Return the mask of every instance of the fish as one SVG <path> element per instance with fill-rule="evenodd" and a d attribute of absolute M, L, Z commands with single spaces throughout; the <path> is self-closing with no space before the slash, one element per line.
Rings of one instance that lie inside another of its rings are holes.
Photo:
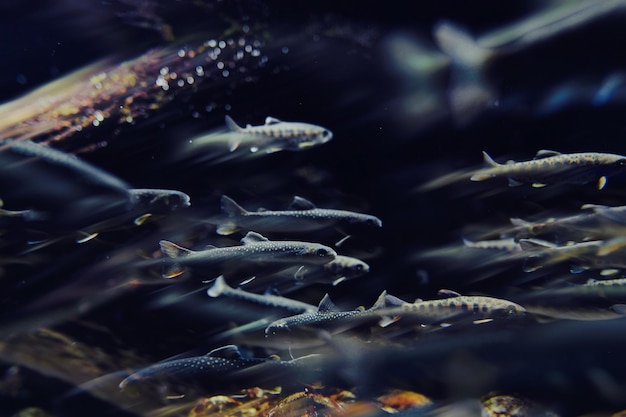
<path fill-rule="evenodd" d="M 190 207 L 191 203 L 190 196 L 180 191 L 164 189 L 150 189 L 145 188 L 141 189 L 128 189 L 132 202 L 133 208 L 144 208 L 152 212 L 157 211 L 172 211 L 177 209 Z"/>
<path fill-rule="evenodd" d="M 463 242 L 465 246 L 471 248 L 493 250 L 500 251 L 508 253 L 513 253 L 521 251 L 521 248 L 519 244 L 515 239 L 511 238 L 506 238 L 494 240 L 471 241 L 464 238 Z"/>
<path fill-rule="evenodd" d="M 412 303 L 405 302 L 393 296 L 387 296 L 387 304 L 395 306 L 380 312 L 388 317 L 394 317 L 393 321 L 416 321 L 422 324 L 444 323 L 454 319 L 464 318 L 469 316 L 476 320 L 487 318 L 492 319 L 503 319 L 525 317 L 526 310 L 523 306 L 508 300 L 485 296 L 466 296 L 450 290 L 440 290 L 438 294 L 444 298 L 426 301 L 419 299 Z M 385 321 L 381 321 L 381 326 L 389 325 Z"/>
<path fill-rule="evenodd" d="M 608 240 L 598 240 L 576 243 L 560 246 L 551 242 L 538 239 L 520 239 L 520 243 L 522 250 L 529 253 L 528 261 L 524 268 L 526 272 L 534 271 L 548 265 L 553 265 L 567 260 L 575 261 L 578 265 L 572 268 L 572 272 L 580 272 L 587 269 L 598 269 L 603 270 L 622 269 L 626 269 L 626 241 L 622 238 L 613 238 Z"/>
<path fill-rule="evenodd" d="M 285 122 L 273 117 L 266 117 L 264 125 L 252 126 L 248 124 L 245 128 L 238 125 L 230 116 L 226 115 L 225 122 L 228 129 L 232 132 L 229 143 L 229 147 L 231 152 L 235 151 L 242 143 L 250 147 L 250 152 L 260 152 L 271 153 L 284 150 L 295 151 L 303 150 L 326 143 L 333 138 L 333 133 L 329 130 L 323 127 L 312 124 L 297 122 Z"/>
<path fill-rule="evenodd" d="M 227 345 L 213 350 L 204 355 L 163 361 L 136 371 L 122 380 L 119 384 L 119 390 L 126 390 L 134 385 L 164 380 L 174 380 L 188 384 L 194 382 L 208 385 L 215 389 L 223 389 L 232 384 L 239 384 L 238 388 L 245 388 L 254 386 L 262 383 L 261 381 L 271 380 L 275 383 L 281 380 L 285 376 L 285 372 L 292 372 L 302 378 L 304 372 L 319 360 L 321 355 L 313 354 L 286 361 L 281 360 L 276 357 L 264 358 L 252 358 L 244 357 L 236 345 Z M 249 378 L 255 376 L 254 380 Z"/>
<path fill-rule="evenodd" d="M 60 151 L 49 146 L 26 140 L 6 140 L 0 140 L 0 195 L 7 206 L 20 210 L 33 210 L 46 220 L 46 225 L 52 228 L 65 230 L 75 230 L 109 217 L 125 212 L 131 202 L 128 184 L 117 177 L 71 154 Z"/>
<path fill-rule="evenodd" d="M 623 234 L 626 223 L 626 206 L 619 206 L 613 207 L 591 204 L 586 204 L 581 207 L 582 213 L 574 215 L 561 217 L 552 217 L 542 221 L 532 222 L 517 218 L 511 218 L 510 221 L 514 228 L 511 232 L 517 240 L 521 239 L 548 236 L 561 242 L 574 241 L 603 240 Z"/>
<path fill-rule="evenodd" d="M 505 319 L 525 316 L 526 309 L 520 305 L 508 300 L 484 296 L 463 296 L 453 291 L 447 290 L 440 290 L 440 295 L 447 298 L 427 301 L 418 299 L 413 303 L 406 302 L 383 291 L 379 296 L 373 306 L 368 309 L 360 308 L 354 310 L 340 311 L 326 294 L 320 303 L 316 312 L 300 314 L 276 320 L 268 325 L 265 331 L 266 337 L 287 340 L 297 340 L 312 336 L 317 337 L 320 332 L 326 332 L 332 336 L 365 325 L 377 325 L 381 327 L 387 327 L 397 322 L 404 322 L 424 324 L 442 323 L 455 319 L 461 319 L 469 316 L 476 320 L 485 318 L 494 319 Z"/>
<path fill-rule="evenodd" d="M 306 303 L 296 300 L 280 296 L 269 294 L 258 294 L 246 291 L 239 288 L 234 288 L 228 285 L 223 275 L 216 279 L 211 287 L 207 291 L 207 295 L 214 298 L 216 297 L 225 296 L 246 301 L 271 307 L 284 309 L 288 311 L 296 313 L 311 312 L 317 310 L 317 306 Z"/>
<path fill-rule="evenodd" d="M 483 157 L 489 167 L 478 171 L 471 176 L 471 181 L 481 181 L 496 177 L 508 177 L 510 186 L 515 186 L 530 182 L 534 188 L 540 188 L 546 185 L 564 183 L 585 184 L 596 180 L 598 189 L 603 189 L 607 182 L 607 176 L 626 170 L 626 157 L 618 154 L 588 152 L 565 154 L 549 150 L 539 150 L 533 160 L 520 162 L 512 162 L 504 164 L 497 163 L 483 150 Z"/>
<path fill-rule="evenodd" d="M 323 264 L 334 260 L 337 254 L 333 249 L 322 244 L 297 241 L 271 241 L 259 233 L 249 231 L 241 240 L 241 246 L 221 247 L 209 247 L 205 250 L 195 251 L 179 246 L 166 240 L 159 241 L 161 250 L 166 256 L 163 260 L 166 264 L 163 273 L 163 277 L 172 278 L 182 274 L 186 266 L 203 269 L 220 268 L 226 266 L 235 266 L 239 264 Z"/>
<path fill-rule="evenodd" d="M 372 215 L 344 210 L 317 208 L 312 202 L 296 195 L 288 209 L 283 211 L 261 210 L 254 212 L 246 210 L 228 196 L 224 195 L 221 198 L 221 208 L 226 217 L 217 227 L 217 234 L 228 235 L 243 229 L 264 232 L 303 232 L 322 229 L 339 223 L 358 224 L 364 224 L 375 227 L 382 227 L 382 220 Z"/>
<path fill-rule="evenodd" d="M 573 32 L 603 18 L 610 18 L 626 10 L 626 3 L 622 0 L 607 0 L 602 1 L 558 2 L 520 20 L 484 34 L 476 38 L 460 25 L 446 20 L 438 22 L 433 29 L 433 37 L 437 45 L 451 60 L 451 69 L 452 87 L 450 91 L 450 105 L 455 121 L 460 125 L 466 125 L 478 118 L 485 110 L 498 107 L 501 100 L 498 87 L 488 72 L 498 58 L 514 56 L 546 43 L 565 34 Z"/>
<path fill-rule="evenodd" d="M 265 328 L 265 336 L 269 339 L 282 340 L 292 344 L 297 342 L 306 344 L 323 342 L 320 338 L 321 333 L 332 335 L 331 336 L 369 324 L 374 324 L 381 318 L 375 311 L 384 309 L 387 305 L 387 292 L 383 291 L 369 310 L 361 307 L 354 310 L 340 311 L 332 301 L 329 295 L 325 294 L 314 312 L 303 313 L 275 320 Z"/>

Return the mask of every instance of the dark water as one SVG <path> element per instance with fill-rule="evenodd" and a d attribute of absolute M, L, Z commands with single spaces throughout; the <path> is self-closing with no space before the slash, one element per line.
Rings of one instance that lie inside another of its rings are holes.
<path fill-rule="evenodd" d="M 2 15 L 5 62 L 1 71 L 2 97 L 5 102 L 104 57 L 120 63 L 161 47 L 197 49 L 206 40 L 236 38 L 247 24 L 246 40 L 260 42 L 261 58 L 234 64 L 228 77 L 213 76 L 195 89 L 163 92 L 172 98 L 126 124 L 109 120 L 98 127 L 91 126 L 53 143 L 55 148 L 74 153 L 136 187 L 177 189 L 191 196 L 192 206 L 140 227 L 128 226 L 105 232 L 89 243 L 76 244 L 73 237 L 33 251 L 25 264 L 6 264 L 1 283 L 0 318 L 6 374 L 1 398 L 9 415 L 26 406 L 40 406 L 56 415 L 115 414 L 130 408 L 116 391 L 108 400 L 65 397 L 76 385 L 109 373 L 146 365 L 178 354 L 203 354 L 220 345 L 236 342 L 258 356 L 289 355 L 287 348 L 264 347 L 262 329 L 238 338 L 222 338 L 224 330 L 276 313 L 224 299 L 208 299 L 202 280 L 214 278 L 197 272 L 176 283 L 163 285 L 159 267 L 135 268 L 133 261 L 158 256 L 160 238 L 196 245 L 233 246 L 243 234 L 220 238 L 205 220 L 220 213 L 219 197 L 225 193 L 248 208 L 285 209 L 295 194 L 324 206 L 374 214 L 383 220 L 382 230 L 354 227 L 306 234 L 275 233 L 275 240 L 300 238 L 332 245 L 348 233 L 350 237 L 338 252 L 364 259 L 372 268 L 366 276 L 335 286 L 314 285 L 288 295 L 315 305 L 326 292 L 340 308 L 370 307 L 382 290 L 406 300 L 435 298 L 441 288 L 520 301 L 527 292 L 599 277 L 596 270 L 573 276 L 567 263 L 528 274 L 519 258 L 497 263 L 483 253 L 468 251 L 461 242 L 507 226 L 511 216 L 532 219 L 577 213 L 583 203 L 623 205 L 626 187 L 624 174 L 611 177 L 603 191 L 590 184 L 564 184 L 542 188 L 508 187 L 503 179 L 479 182 L 462 181 L 424 192 L 418 187 L 453 171 L 481 168 L 483 149 L 499 161 L 530 159 L 540 149 L 574 152 L 591 151 L 624 154 L 624 18 L 622 9 L 528 47 L 493 59 L 485 74 L 498 93 L 490 101 L 455 110 L 449 101 L 460 86 L 453 69 L 434 43 L 433 27 L 443 20 L 457 22 L 473 34 L 504 27 L 538 9 L 530 2 L 513 6 L 494 1 L 383 4 L 379 2 L 216 2 L 62 2 L 53 6 L 43 2 L 8 2 Z M 355 387 L 367 396 L 395 387 L 416 390 L 442 403 L 499 392 L 520 395 L 566 416 L 626 409 L 623 320 L 538 322 L 531 317 L 523 321 L 460 325 L 377 349 L 357 341 L 339 350 L 353 361 L 344 372 L 328 372 L 330 383 Z M 218 160 L 200 152 L 184 157 L 176 153 L 187 140 L 223 126 L 226 113 L 242 124 L 260 125 L 267 116 L 319 124 L 333 131 L 333 141 L 305 151 Z M 2 257 L 20 258 L 29 240 L 56 238 L 59 231 L 36 232 L 11 223 L 2 246 Z M 51 328 L 82 346 L 72 353 L 63 339 L 36 333 L 38 327 Z M 163 66 L 144 61 L 151 83 Z M 616 82 L 604 100 L 597 95 L 612 76 Z M 12 364 L 20 368 L 19 382 L 11 382 Z M 106 141 L 106 146 L 85 153 L 83 148 Z M 169 67 L 183 69 L 186 61 L 173 59 Z M 430 250 L 450 248 L 440 256 L 427 256 Z M 36 141 L 48 140 L 55 132 L 33 136 Z M 90 360 L 97 351 L 102 355 L 97 366 Z M 410 45 L 394 56 L 397 45 Z M 293 351 L 295 357 L 315 350 Z M 142 285 L 124 284 L 134 278 Z"/>

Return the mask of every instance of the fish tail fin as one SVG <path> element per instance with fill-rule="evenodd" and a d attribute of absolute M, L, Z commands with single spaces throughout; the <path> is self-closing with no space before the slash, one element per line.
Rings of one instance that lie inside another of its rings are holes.
<path fill-rule="evenodd" d="M 483 110 L 496 104 L 497 98 L 494 87 L 489 83 L 485 69 L 487 61 L 493 56 L 493 51 L 479 46 L 473 37 L 463 28 L 451 22 L 442 21 L 435 26 L 433 34 L 438 46 L 451 60 L 452 87 L 449 95 L 451 109 L 456 122 L 460 125 L 466 125 L 480 115 Z"/>
<path fill-rule="evenodd" d="M 213 284 L 207 291 L 207 295 L 214 298 L 218 297 L 231 288 L 226 282 L 223 275 L 219 275 L 221 276 L 217 277 Z"/>

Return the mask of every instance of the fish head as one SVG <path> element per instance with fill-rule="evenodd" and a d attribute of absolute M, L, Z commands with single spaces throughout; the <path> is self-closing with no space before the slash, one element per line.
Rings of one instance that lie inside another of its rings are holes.
<path fill-rule="evenodd" d="M 283 142 L 282 147 L 288 150 L 297 151 L 306 150 L 312 147 L 320 145 L 329 142 L 333 137 L 333 133 L 324 127 L 315 125 L 301 123 L 303 124 L 294 124 L 294 128 L 289 130 L 290 134 L 285 134 L 282 138 Z"/>
<path fill-rule="evenodd" d="M 337 253 L 331 248 L 320 244 L 309 244 L 307 245 L 303 245 L 298 252 L 298 256 L 305 258 L 312 263 L 317 264 L 325 264 L 332 261 L 337 257 Z"/>
<path fill-rule="evenodd" d="M 526 315 L 526 309 L 520 305 L 508 301 L 502 300 L 499 305 L 492 308 L 493 318 L 504 319 L 515 318 L 522 317 Z"/>
<path fill-rule="evenodd" d="M 265 330 L 265 338 L 275 338 L 285 337 L 289 336 L 291 332 L 290 328 L 287 323 L 285 319 L 281 319 L 273 322 L 268 325 Z"/>
<path fill-rule="evenodd" d="M 369 265 L 361 260 L 354 258 L 346 258 L 338 256 L 335 260 L 324 265 L 324 268 L 332 273 L 333 275 L 348 278 L 356 278 L 369 272 Z"/>

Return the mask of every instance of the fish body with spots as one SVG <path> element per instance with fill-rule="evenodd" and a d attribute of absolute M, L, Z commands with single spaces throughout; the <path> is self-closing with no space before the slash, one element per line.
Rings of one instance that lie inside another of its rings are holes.
<path fill-rule="evenodd" d="M 291 373 L 302 376 L 316 364 L 320 355 L 309 355 L 287 361 L 283 361 L 276 357 L 264 358 L 256 358 L 244 357 L 236 345 L 228 345 L 213 350 L 205 355 L 163 361 L 138 370 L 119 382 L 119 389 L 124 390 L 134 385 L 165 381 L 175 381 L 185 384 L 198 384 L 222 389 L 226 386 L 233 384 L 239 384 L 238 388 L 245 388 L 264 383 L 269 379 L 273 379 L 272 383 L 276 383 L 287 374 Z"/>
<path fill-rule="evenodd" d="M 225 266 L 236 266 L 242 264 L 274 265 L 305 264 L 324 264 L 333 260 L 337 255 L 333 249 L 324 245 L 316 243 L 296 241 L 272 241 L 255 232 L 249 232 L 241 241 L 242 245 L 227 247 L 210 247 L 204 250 L 198 251 L 187 249 L 165 240 L 159 241 L 162 252 L 167 256 L 162 260 L 166 263 L 163 274 L 165 278 L 173 278 L 183 273 L 185 267 L 211 270 Z"/>
<path fill-rule="evenodd" d="M 382 227 L 382 221 L 375 216 L 346 210 L 317 208 L 312 202 L 296 195 L 288 210 L 270 210 L 248 211 L 224 194 L 221 199 L 221 206 L 225 219 L 220 222 L 217 230 L 218 234 L 227 235 L 240 230 L 254 230 L 262 232 L 303 232 L 322 229 L 339 223 L 356 224 L 363 224 L 378 227 Z"/>
<path fill-rule="evenodd" d="M 518 162 L 510 162 L 503 164 L 497 163 L 487 153 L 483 152 L 484 159 L 488 167 L 477 171 L 470 179 L 474 181 L 481 181 L 497 177 L 508 177 L 510 187 L 524 184 L 532 184 L 533 187 L 538 188 L 548 185 L 564 183 L 581 184 L 596 182 L 598 189 L 602 189 L 606 185 L 607 177 L 626 170 L 626 156 L 616 154 L 591 152 L 564 154 L 558 152 L 546 150 L 540 150 L 533 160 Z"/>
<path fill-rule="evenodd" d="M 332 139 L 333 135 L 331 131 L 321 126 L 307 123 L 297 122 L 285 122 L 273 117 L 267 117 L 264 125 L 253 126 L 248 124 L 245 128 L 240 126 L 228 115 L 225 118 L 226 125 L 230 131 L 231 137 L 229 144 L 230 152 L 235 151 L 241 144 L 249 147 L 251 152 L 260 152 L 271 153 L 284 150 L 295 151 L 303 150 L 326 143 Z"/>

